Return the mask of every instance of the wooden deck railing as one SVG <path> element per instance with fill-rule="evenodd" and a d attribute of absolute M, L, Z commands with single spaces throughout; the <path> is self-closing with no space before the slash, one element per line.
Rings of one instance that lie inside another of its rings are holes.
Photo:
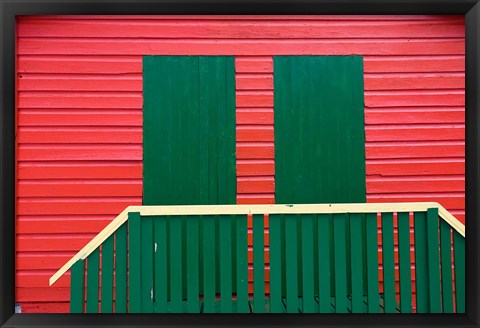
<path fill-rule="evenodd" d="M 412 313 L 415 304 L 417 313 L 465 313 L 465 227 L 438 203 L 370 203 L 366 204 L 252 205 L 152 206 L 131 206 L 126 209 L 50 278 L 50 285 L 71 268 L 71 312 L 104 313 L 229 312 L 280 313 L 284 312 L 359 313 Z M 247 220 L 250 215 L 253 220 L 253 295 L 249 295 L 248 276 L 248 237 Z M 268 216 L 269 270 L 265 266 L 264 216 Z M 265 279 L 269 271 L 270 295 L 265 290 Z"/>

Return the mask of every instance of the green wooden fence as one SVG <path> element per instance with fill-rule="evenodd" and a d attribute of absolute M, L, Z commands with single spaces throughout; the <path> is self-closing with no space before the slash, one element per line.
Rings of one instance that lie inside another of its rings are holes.
<path fill-rule="evenodd" d="M 124 222 L 116 227 L 114 232 L 107 236 L 107 226 L 99 246 L 86 252 L 88 256 L 74 260 L 71 266 L 71 313 L 299 313 L 465 313 L 465 250 L 464 227 L 450 215 L 445 219 L 445 210 L 430 203 L 408 203 L 416 206 L 393 206 L 390 212 L 383 203 L 375 208 L 375 204 L 347 204 L 353 209 L 340 210 L 346 205 L 262 205 L 191 206 L 131 207 L 127 212 Z M 253 290 L 249 295 L 247 225 L 249 214 L 253 220 Z M 266 266 L 264 238 L 264 219 L 268 215 L 269 262 Z M 270 273 L 270 292 L 267 296 L 265 286 L 268 269 Z M 353 270 L 347 270 L 348 263 Z M 221 274 L 216 280 L 216 272 Z"/>

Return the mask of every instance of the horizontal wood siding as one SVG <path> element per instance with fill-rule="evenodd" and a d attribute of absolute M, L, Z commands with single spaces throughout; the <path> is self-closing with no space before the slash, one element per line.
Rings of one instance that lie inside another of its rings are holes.
<path fill-rule="evenodd" d="M 18 128 L 16 301 L 22 304 L 22 312 L 69 312 L 69 272 L 52 287 L 48 287 L 48 278 L 128 205 L 140 205 L 142 201 L 142 55 L 234 55 L 236 72 L 237 203 L 274 203 L 273 88 L 273 55 L 364 55 L 367 197 L 368 202 L 401 201 L 438 201 L 464 222 L 464 67 L 464 18 L 454 16 L 195 16 L 105 16 L 38 16 L 19 18 L 17 34 Z M 265 292 L 269 292 L 269 273 L 267 269 Z M 265 263 L 269 268 L 268 239 Z M 252 282 L 253 272 L 251 267 L 248 278 Z M 248 260 L 252 264 L 252 249 Z"/>

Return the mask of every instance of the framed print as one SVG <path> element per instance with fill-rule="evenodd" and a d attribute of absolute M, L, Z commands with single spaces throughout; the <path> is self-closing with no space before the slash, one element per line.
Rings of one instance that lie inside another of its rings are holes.
<path fill-rule="evenodd" d="M 87 326 L 305 325 L 310 326 L 405 325 L 477 326 L 478 300 L 478 107 L 479 5 L 476 1 L 454 2 L 334 2 L 222 2 L 107 1 L 99 4 L 82 1 L 5 1 L 1 3 L 2 39 L 1 176 L 2 248 L 0 320 L 2 326 Z"/>

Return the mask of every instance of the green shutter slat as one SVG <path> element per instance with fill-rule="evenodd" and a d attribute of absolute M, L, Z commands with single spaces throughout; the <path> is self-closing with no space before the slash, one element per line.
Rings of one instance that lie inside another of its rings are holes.
<path fill-rule="evenodd" d="M 350 230 L 351 250 L 350 252 L 351 266 L 354 270 L 351 270 L 352 302 L 352 313 L 360 313 L 364 312 L 364 305 L 363 301 L 364 297 L 363 286 L 363 254 L 362 249 L 364 243 L 362 239 L 363 232 L 362 231 L 362 214 L 350 214 Z"/>
<path fill-rule="evenodd" d="M 128 219 L 129 227 L 128 225 L 129 239 L 129 276 L 128 274 L 129 282 L 129 313 L 141 313 L 141 218 L 140 213 L 136 212 L 128 213 Z"/>
<path fill-rule="evenodd" d="M 368 213 L 366 216 L 366 225 L 367 269 L 367 295 L 368 313 L 377 313 L 380 311 L 379 284 L 378 272 L 379 268 L 378 257 L 378 241 L 377 218 L 377 213 Z"/>
<path fill-rule="evenodd" d="M 279 313 L 283 312 L 282 297 L 282 269 L 281 265 L 282 261 L 281 259 L 282 255 L 281 244 L 281 215 L 270 215 L 269 220 L 270 264 L 270 308 L 272 313 Z"/>
<path fill-rule="evenodd" d="M 393 213 L 382 213 L 382 248 L 383 270 L 384 294 L 384 309 L 385 313 L 395 313 L 396 309 L 395 290 L 395 279 L 394 256 L 394 241 L 393 218 Z"/>
<path fill-rule="evenodd" d="M 204 298 L 204 313 L 215 312 L 215 283 L 216 279 L 215 275 L 216 269 L 215 252 L 216 242 L 215 216 L 205 216 L 202 218 L 203 222 L 203 266 L 204 274 L 203 272 Z"/>
<path fill-rule="evenodd" d="M 441 255 L 442 296 L 443 313 L 453 313 L 453 292 L 452 275 L 451 242 L 451 229 L 448 223 L 443 220 L 440 220 L 440 233 Z"/>
<path fill-rule="evenodd" d="M 72 265 L 71 270 L 71 280 L 70 287 L 71 285 L 70 294 L 70 313 L 84 313 L 84 300 L 85 302 L 84 293 L 85 288 L 84 283 L 84 262 L 81 258 Z"/>
<path fill-rule="evenodd" d="M 152 295 L 153 297 L 153 259 L 154 255 L 153 228 L 153 222 L 151 217 L 143 217 L 141 220 L 141 287 L 141 313 L 153 313 L 154 311 Z"/>
<path fill-rule="evenodd" d="M 302 278 L 303 290 L 303 313 L 311 313 L 315 312 L 314 288 L 314 247 L 313 234 L 314 232 L 313 227 L 314 215 L 300 215 L 301 220 L 302 254 L 302 272 L 303 280 Z"/>
<path fill-rule="evenodd" d="M 454 246 L 454 263 L 455 281 L 456 303 L 456 313 L 465 313 L 465 238 L 456 231 L 453 232 Z"/>
<path fill-rule="evenodd" d="M 439 248 L 439 233 L 438 212 L 438 208 L 431 208 L 427 210 L 427 238 L 428 258 L 429 292 L 429 302 L 430 306 L 429 311 L 431 313 L 441 313 L 440 279 L 440 271 Z"/>
<path fill-rule="evenodd" d="M 347 276 L 346 239 L 346 214 L 333 214 L 334 230 L 334 256 L 335 288 L 335 309 L 337 313 L 346 313 L 348 300 L 347 297 Z"/>
<path fill-rule="evenodd" d="M 255 214 L 252 219 L 253 223 L 253 265 L 254 303 L 254 313 L 263 313 L 265 310 L 265 274 L 264 276 L 265 266 L 264 253 L 265 249 L 264 240 L 264 214 Z"/>
<path fill-rule="evenodd" d="M 332 309 L 331 306 L 331 295 L 332 291 L 331 278 L 332 273 L 331 270 L 331 248 L 330 219 L 331 215 L 325 214 L 320 214 L 317 216 L 318 220 L 317 228 L 318 234 L 318 263 L 319 267 L 318 271 L 319 299 L 319 313 L 330 313 Z"/>
<path fill-rule="evenodd" d="M 170 225 L 170 255 L 170 297 L 171 311 L 174 313 L 178 313 L 182 312 L 183 290 L 183 270 L 182 247 L 182 217 L 178 216 L 169 217 Z"/>
<path fill-rule="evenodd" d="M 86 313 L 98 313 L 99 299 L 99 250 L 97 247 L 87 258 L 87 282 Z"/>
<path fill-rule="evenodd" d="M 428 313 L 429 309 L 428 286 L 429 287 L 427 265 L 428 258 L 427 247 L 427 233 L 426 212 L 414 212 L 414 229 L 415 251 L 415 267 L 416 301 L 416 309 L 417 313 Z"/>
<path fill-rule="evenodd" d="M 408 212 L 398 213 L 398 233 L 399 273 L 400 295 L 400 309 L 402 313 L 412 313 L 412 307 L 411 269 L 410 252 L 410 220 Z"/>
<path fill-rule="evenodd" d="M 127 313 L 127 223 L 124 223 L 115 233 L 115 256 L 115 313 Z"/>
<path fill-rule="evenodd" d="M 237 261 L 237 307 L 237 313 L 249 313 L 248 294 L 248 255 L 247 222 L 247 215 L 242 216 L 238 215 L 240 216 L 236 216 L 236 232 L 237 236 L 236 241 L 237 242 L 236 249 L 237 253 L 236 257 Z"/>
<path fill-rule="evenodd" d="M 220 231 L 219 232 L 220 262 L 220 311 L 223 313 L 231 313 L 233 309 L 232 296 L 232 268 L 231 223 L 230 217 L 224 216 L 220 218 L 219 226 Z"/>
<path fill-rule="evenodd" d="M 154 266 L 155 275 L 154 282 L 155 312 L 158 313 L 167 313 L 167 298 L 169 285 L 168 276 L 168 253 L 167 222 L 167 218 L 163 216 L 159 217 L 153 217 L 154 225 L 154 239 L 157 249 L 155 253 Z"/>
<path fill-rule="evenodd" d="M 114 236 L 112 235 L 104 241 L 102 245 L 102 270 L 101 278 L 102 276 L 101 293 L 101 313 L 112 313 L 113 295 L 113 272 L 114 250 Z"/>
<path fill-rule="evenodd" d="M 288 313 L 298 313 L 298 279 L 297 242 L 297 226 L 296 221 L 297 217 L 294 215 L 285 215 L 285 258 L 286 278 L 285 276 L 286 284 L 286 309 Z"/>
<path fill-rule="evenodd" d="M 186 274 L 187 280 L 187 311 L 190 313 L 200 313 L 199 290 L 199 216 L 188 216 L 186 223 L 187 260 Z"/>

